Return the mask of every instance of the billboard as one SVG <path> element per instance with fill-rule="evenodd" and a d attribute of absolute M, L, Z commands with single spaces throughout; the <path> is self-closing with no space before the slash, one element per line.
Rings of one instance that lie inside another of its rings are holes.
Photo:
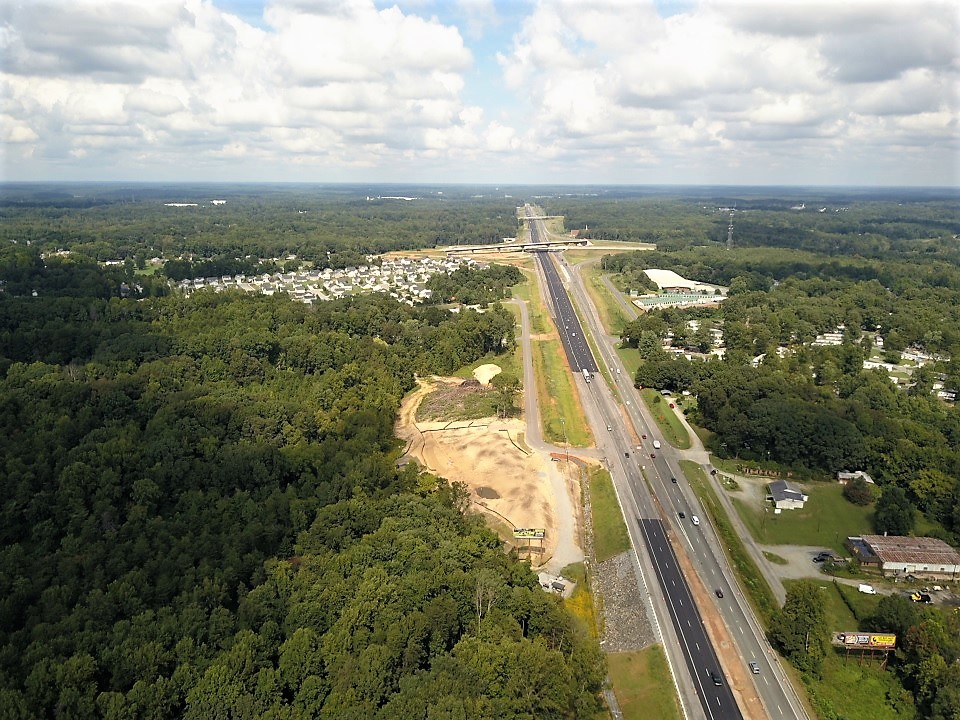
<path fill-rule="evenodd" d="M 846 647 L 851 648 L 855 647 L 873 649 L 893 649 L 896 644 L 896 635 L 891 633 L 872 633 L 848 632 L 848 633 L 837 633 L 837 641 Z"/>
<path fill-rule="evenodd" d="M 545 529 L 541 528 L 515 528 L 513 531 L 513 537 L 516 539 L 543 539 L 545 535 Z"/>

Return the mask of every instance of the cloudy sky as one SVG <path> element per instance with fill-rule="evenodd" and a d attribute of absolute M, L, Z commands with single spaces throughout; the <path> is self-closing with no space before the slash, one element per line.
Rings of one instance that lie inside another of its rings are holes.
<path fill-rule="evenodd" d="M 569 0 L 5 0 L 0 6 L 0 173 L 5 180 L 183 180 L 705 184 L 960 185 L 960 4 L 952 0 Z"/>

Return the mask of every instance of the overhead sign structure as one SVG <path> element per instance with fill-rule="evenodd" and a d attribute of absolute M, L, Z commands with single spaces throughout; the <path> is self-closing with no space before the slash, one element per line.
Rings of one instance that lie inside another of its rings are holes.
<path fill-rule="evenodd" d="M 515 539 L 543 539 L 545 536 L 545 528 L 515 528 L 513 531 L 513 535 Z"/>
<path fill-rule="evenodd" d="M 868 633 L 850 632 L 848 633 L 837 633 L 837 640 L 846 647 L 851 648 L 890 649 L 894 648 L 896 644 L 896 635 L 889 633 Z"/>

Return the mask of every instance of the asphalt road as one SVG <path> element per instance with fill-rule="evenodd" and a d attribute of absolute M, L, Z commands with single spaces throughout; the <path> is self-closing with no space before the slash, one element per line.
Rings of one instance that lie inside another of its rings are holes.
<path fill-rule="evenodd" d="M 735 718 L 741 715 L 728 683 L 723 678 L 720 664 L 712 644 L 707 636 L 702 619 L 660 520 L 638 518 L 647 549 L 653 560 L 659 583 L 671 608 L 671 618 L 678 636 L 685 645 L 684 656 L 697 694 L 708 718 Z"/>
<path fill-rule="evenodd" d="M 668 524 L 686 546 L 687 554 L 704 585 L 712 591 L 720 590 L 725 597 L 714 599 L 744 664 L 754 660 L 760 667 L 760 675 L 749 674 L 771 718 L 806 718 L 795 692 L 777 658 L 771 649 L 748 601 L 741 591 L 710 522 L 694 493 L 687 485 L 678 467 L 683 451 L 677 451 L 659 436 L 659 429 L 633 385 L 632 378 L 625 372 L 616 373 L 620 361 L 609 343 L 597 341 L 601 363 L 610 369 L 609 376 L 616 392 L 623 400 L 623 406 L 607 408 L 608 418 L 625 412 L 638 437 L 645 433 L 648 437 L 639 448 L 631 448 L 633 464 L 643 467 Z M 600 339 L 605 336 L 598 315 L 574 268 L 568 288 L 579 306 L 594 338 Z M 616 445 L 629 448 L 629 438 L 616 437 Z M 654 439 L 661 439 L 661 448 L 655 451 L 651 445 Z M 701 525 L 693 526 L 691 520 L 693 514 L 698 516 Z M 594 382 L 592 394 L 597 395 L 600 384 Z M 679 512 L 685 512 L 685 519 L 679 519 Z M 658 512 L 649 517 L 659 517 Z"/>
<path fill-rule="evenodd" d="M 742 717 L 689 590 L 663 531 L 656 505 L 648 491 L 636 460 L 631 458 L 631 439 L 610 390 L 600 377 L 590 385 L 585 385 L 584 403 L 601 446 L 616 448 L 607 464 L 612 476 L 625 482 L 636 508 L 636 523 L 628 522 L 632 537 L 642 536 L 648 551 L 645 563 L 634 540 L 646 577 L 656 577 L 660 593 L 644 588 L 651 595 L 650 599 L 678 685 L 686 714 L 717 720 L 736 720 Z M 566 288 L 550 254 L 540 252 L 537 257 L 547 284 L 548 293 L 571 366 L 596 373 L 598 368 L 586 340 Z M 533 241 L 545 234 L 539 221 L 530 222 Z M 684 679 L 676 675 L 684 666 L 689 675 Z M 716 686 L 709 673 L 714 673 L 720 684 Z M 668 623 L 672 632 L 665 632 Z M 696 699 L 689 697 L 691 689 Z"/>

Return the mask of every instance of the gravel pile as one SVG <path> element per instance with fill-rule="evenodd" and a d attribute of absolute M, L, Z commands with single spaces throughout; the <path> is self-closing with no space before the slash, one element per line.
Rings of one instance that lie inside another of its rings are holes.
<path fill-rule="evenodd" d="M 648 615 L 648 605 L 638 583 L 638 577 L 633 556 L 629 551 L 608 560 L 593 565 L 592 583 L 595 594 L 601 598 L 603 619 L 602 647 L 605 652 L 619 652 L 640 650 L 657 642 Z"/>

